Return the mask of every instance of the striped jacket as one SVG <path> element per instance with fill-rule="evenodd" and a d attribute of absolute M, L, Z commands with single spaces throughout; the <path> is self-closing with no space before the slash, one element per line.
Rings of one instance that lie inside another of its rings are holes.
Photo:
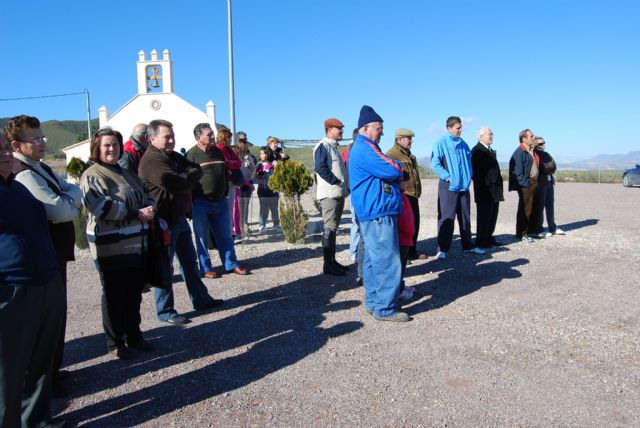
<path fill-rule="evenodd" d="M 83 203 L 89 214 L 87 225 L 87 235 L 92 255 L 97 262 L 98 267 L 101 271 L 135 267 L 142 267 L 142 259 L 143 251 L 146 247 L 147 223 L 138 219 L 138 212 L 141 208 L 155 204 L 148 191 L 139 178 L 132 172 L 117 166 L 95 163 L 83 175 L 81 181 L 81 188 L 83 192 Z"/>

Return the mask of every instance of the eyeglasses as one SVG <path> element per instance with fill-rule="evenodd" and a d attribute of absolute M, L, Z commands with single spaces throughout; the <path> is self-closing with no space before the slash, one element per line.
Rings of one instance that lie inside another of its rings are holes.
<path fill-rule="evenodd" d="M 37 137 L 30 139 L 21 139 L 21 142 L 29 143 L 34 144 L 47 144 L 47 139 L 44 135 L 43 137 Z"/>

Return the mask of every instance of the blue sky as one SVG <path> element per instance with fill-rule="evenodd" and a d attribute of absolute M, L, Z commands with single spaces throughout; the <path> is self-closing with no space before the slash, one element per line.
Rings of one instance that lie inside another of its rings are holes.
<path fill-rule="evenodd" d="M 424 0 L 233 0 L 236 104 L 236 128 L 247 132 L 251 141 L 261 145 L 269 134 L 285 138 L 318 139 L 323 135 L 322 122 L 326 117 L 339 117 L 349 131 L 356 126 L 361 105 L 371 105 L 386 120 L 382 148 L 391 147 L 394 129 L 404 126 L 417 132 L 413 150 L 418 156 L 429 155 L 433 141 L 445 131 L 444 122 L 450 114 L 464 118 L 463 138 L 471 145 L 476 143 L 475 132 L 482 124 L 493 128 L 500 159 L 508 158 L 516 146 L 518 132 L 526 127 L 546 138 L 548 150 L 558 158 L 585 158 L 604 153 L 621 154 L 640 149 L 637 128 L 640 94 L 640 28 L 637 23 L 640 1 L 470 1 L 449 2 Z M 113 111 L 136 94 L 136 52 L 170 49 L 174 65 L 174 90 L 180 96 L 202 110 L 209 99 L 216 103 L 218 122 L 229 124 L 229 105 L 227 49 L 227 1 L 77 2 L 32 1 L 26 9 L 24 1 L 4 0 L 2 45 L 4 63 L 0 72 L 0 98 L 8 98 L 74 92 L 90 89 L 93 117 L 103 104 Z M 86 118 L 83 96 L 40 100 L 0 102 L 0 118 L 24 113 L 34 115 L 42 120 Z"/>

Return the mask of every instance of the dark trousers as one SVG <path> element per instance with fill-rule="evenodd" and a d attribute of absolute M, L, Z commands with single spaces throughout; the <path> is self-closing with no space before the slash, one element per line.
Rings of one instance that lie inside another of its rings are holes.
<path fill-rule="evenodd" d="M 49 407 L 53 369 L 53 357 L 61 332 L 64 303 L 60 277 L 55 278 L 44 285 L 29 286 L 0 283 L 0 427 L 38 426 L 49 418 Z"/>
<path fill-rule="evenodd" d="M 413 245 L 410 250 L 410 256 L 417 256 L 417 249 L 416 249 L 418 234 L 419 232 L 420 220 L 419 199 L 410 195 L 406 195 L 410 203 L 414 218 L 414 222 L 415 232 L 413 236 Z"/>
<path fill-rule="evenodd" d="M 143 274 L 141 268 L 123 268 L 125 269 L 101 271 L 100 276 L 103 289 L 102 300 L 102 320 L 107 342 L 108 349 L 112 350 L 119 346 L 129 343 L 135 343 L 141 339 L 140 325 L 141 321 L 140 313 L 141 295 L 144 283 Z"/>
<path fill-rule="evenodd" d="M 446 252 L 450 250 L 454 228 L 454 222 L 457 216 L 460 234 L 463 250 L 472 249 L 474 245 L 471 238 L 470 215 L 470 195 L 469 191 L 461 192 L 452 192 L 448 190 L 449 183 L 439 179 L 438 190 L 438 246 L 437 251 L 441 251 Z"/>
<path fill-rule="evenodd" d="M 531 185 L 527 188 L 522 188 L 518 189 L 519 199 L 516 222 L 516 235 L 519 239 L 529 233 L 533 233 L 535 232 L 537 216 L 534 209 L 534 205 L 539 205 L 535 200 L 538 193 L 538 185 L 537 180 L 531 179 Z"/>
<path fill-rule="evenodd" d="M 554 233 L 557 227 L 554 216 L 554 185 L 551 183 L 540 183 L 539 190 L 540 209 L 537 221 L 537 232 L 543 232 L 544 213 L 546 213 L 546 219 L 549 232 Z"/>
<path fill-rule="evenodd" d="M 477 211 L 476 221 L 477 221 L 475 245 L 479 247 L 489 247 L 495 244 L 496 241 L 493 235 L 497 221 L 499 209 L 499 202 L 491 202 L 487 203 L 476 203 Z"/>
<path fill-rule="evenodd" d="M 67 317 L 67 261 L 58 261 L 58 270 L 60 274 L 62 287 L 64 298 L 64 307 L 62 325 L 62 330 L 54 356 L 54 362 L 53 371 L 55 375 L 61 368 L 63 359 L 65 338 Z"/>

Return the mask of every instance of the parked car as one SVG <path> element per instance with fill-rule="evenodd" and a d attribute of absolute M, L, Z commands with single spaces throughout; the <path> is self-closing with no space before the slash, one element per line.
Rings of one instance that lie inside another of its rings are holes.
<path fill-rule="evenodd" d="M 625 187 L 629 187 L 637 185 L 640 185 L 640 165 L 636 165 L 635 168 L 627 169 L 623 174 L 623 184 Z"/>

